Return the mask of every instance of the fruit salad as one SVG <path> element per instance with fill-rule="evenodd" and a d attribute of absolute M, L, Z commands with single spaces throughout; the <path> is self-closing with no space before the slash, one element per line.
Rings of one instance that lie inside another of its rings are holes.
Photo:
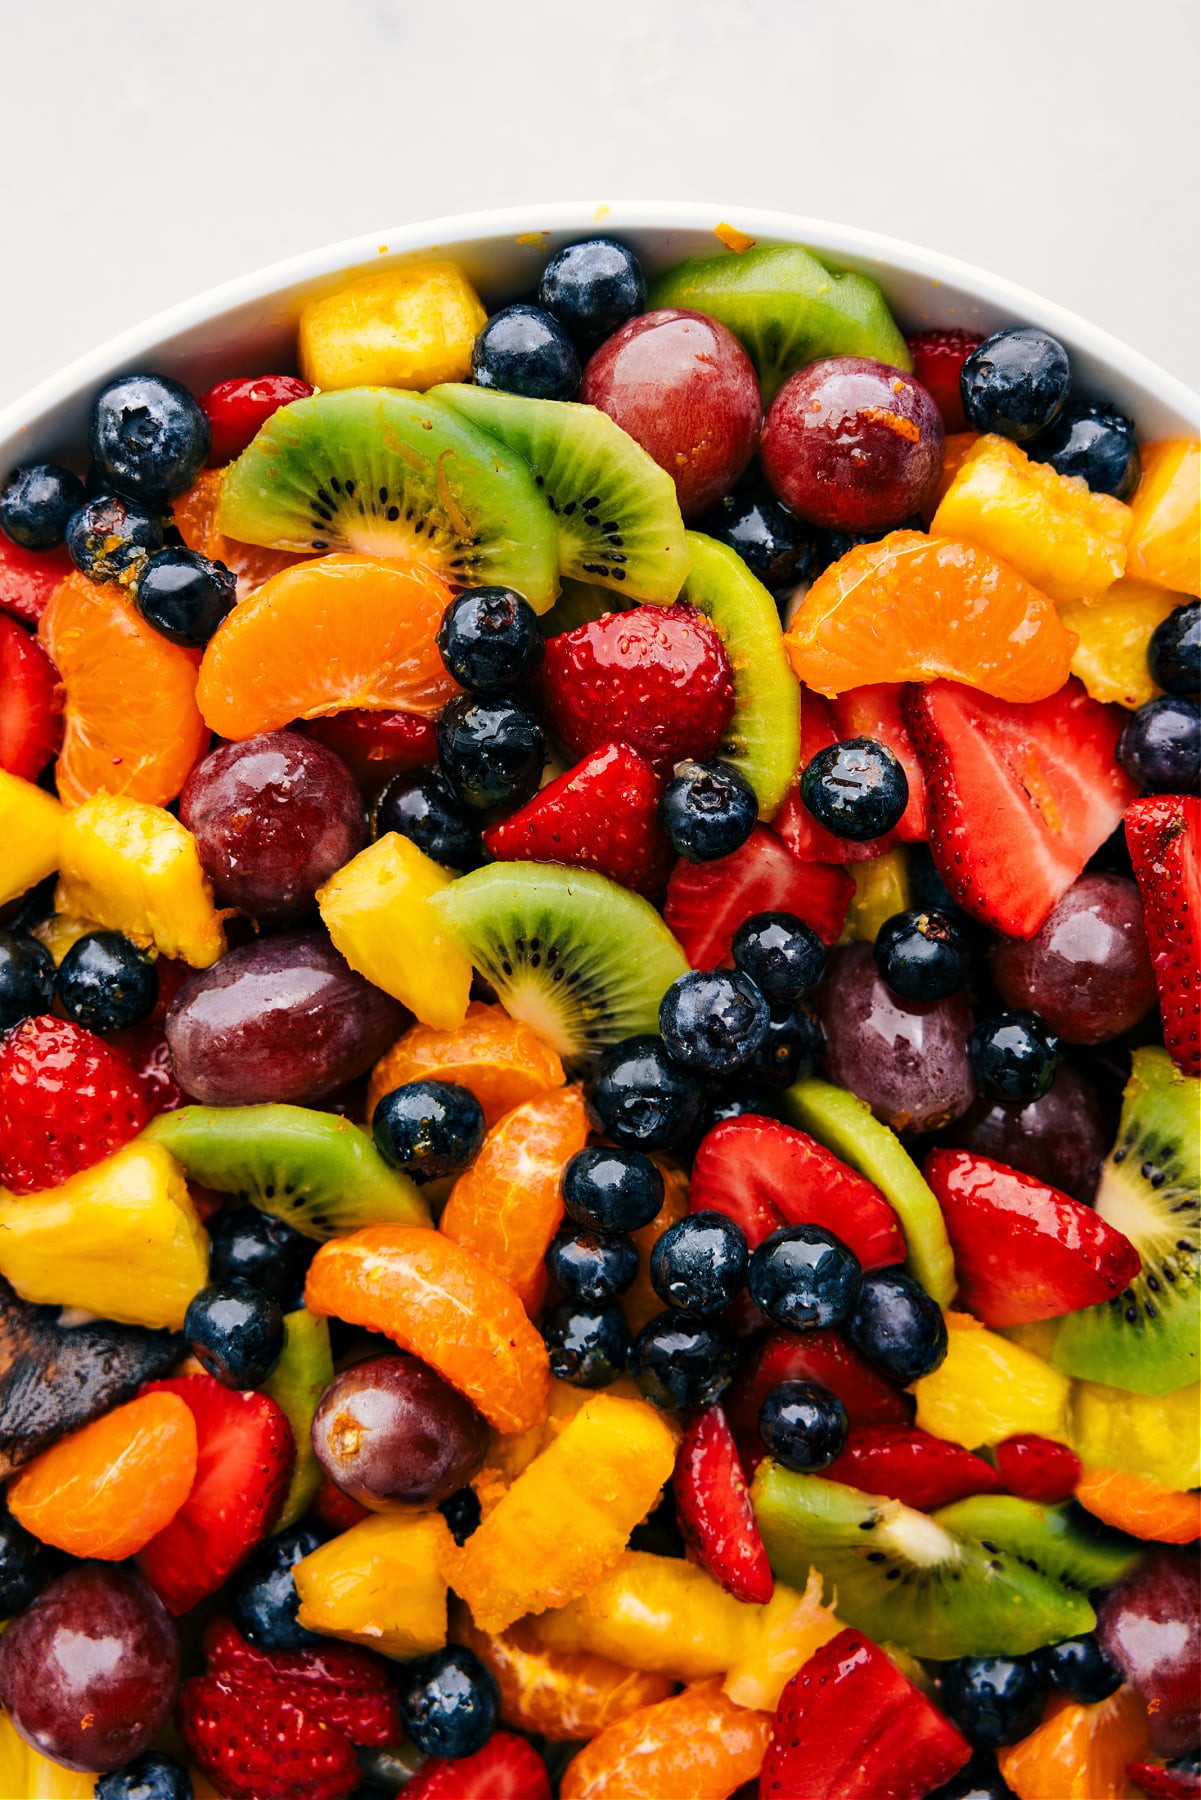
<path fill-rule="evenodd" d="M 349 277 L 304 305 L 287 367 L 231 367 L 203 394 L 153 367 L 122 374 L 93 396 L 87 441 L 2 475 L 0 513 L 0 1795 L 145 1800 L 1174 1800 L 1201 1795 L 1198 1417 L 1201 1394 L 1201 621 L 1197 442 L 1158 441 L 1078 379 L 1064 346 L 1038 328 L 906 330 L 874 281 L 726 231 L 721 252 L 652 272 L 614 238 L 566 243 L 526 299 L 499 306 L 444 257 Z"/>

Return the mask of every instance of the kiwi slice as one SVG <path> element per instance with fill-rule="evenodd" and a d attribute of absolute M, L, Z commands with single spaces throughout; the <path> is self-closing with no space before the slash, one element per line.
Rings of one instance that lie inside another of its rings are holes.
<path fill-rule="evenodd" d="M 1029 1568 L 1005 1549 L 992 1550 L 911 1508 L 820 1477 L 794 1473 L 768 1459 L 757 1469 L 751 1491 L 755 1514 L 773 1569 L 784 1581 L 803 1590 L 811 1567 L 822 1575 L 827 1603 L 837 1605 L 838 1617 L 876 1638 L 897 1642 L 914 1655 L 942 1660 L 968 1656 L 1020 1654 L 1092 1630 L 1096 1617 L 1086 1597 Z"/>
<path fill-rule="evenodd" d="M 814 1077 L 794 1084 L 783 1096 L 785 1118 L 808 1132 L 883 1191 L 900 1219 L 907 1246 L 906 1269 L 944 1309 L 955 1295 L 954 1261 L 942 1216 L 934 1194 L 892 1130 L 876 1119 L 865 1101 L 848 1091 Z"/>
<path fill-rule="evenodd" d="M 296 1458 L 289 1488 L 274 1528 L 277 1534 L 303 1516 L 320 1484 L 322 1471 L 311 1443 L 311 1424 L 320 1399 L 334 1377 L 328 1320 L 301 1308 L 284 1315 L 284 1343 L 279 1357 L 261 1389 L 277 1402 L 287 1416 L 295 1438 Z"/>
<path fill-rule="evenodd" d="M 1133 1052 L 1133 1071 L 1123 1097 L 1117 1141 L 1104 1166 L 1095 1201 L 1096 1213 L 1132 1240 L 1143 1262 L 1138 1276 L 1120 1296 L 1065 1317 L 1058 1328 L 1050 1360 L 1065 1374 L 1156 1397 L 1198 1381 L 1199 1368 L 1198 1302 L 1201 1297 L 1201 1150 L 1197 1133 L 1201 1109 L 1201 1082 L 1178 1071 L 1163 1048 L 1146 1046 Z"/>
<path fill-rule="evenodd" d="M 307 1237 L 323 1240 L 372 1224 L 429 1225 L 429 1208 L 409 1177 L 387 1166 L 362 1129 L 343 1117 L 288 1104 L 264 1104 L 236 1107 L 193 1105 L 158 1116 L 143 1135 L 166 1148 L 196 1183 L 233 1195 L 279 1217 Z"/>
<path fill-rule="evenodd" d="M 562 579 L 560 594 L 549 612 L 541 616 L 540 626 L 544 639 L 554 637 L 618 612 L 632 611 L 637 604 L 632 596 L 624 599 L 612 590 L 567 576 Z"/>
<path fill-rule="evenodd" d="M 756 247 L 737 255 L 729 253 L 689 260 L 664 273 L 651 286 L 647 304 L 652 308 L 678 307 L 701 312 L 719 320 L 739 339 L 757 367 L 765 406 L 790 372 L 818 358 L 842 355 L 872 357 L 905 371 L 913 367 L 910 352 L 877 284 L 861 274 L 834 271 L 802 246 Z"/>
<path fill-rule="evenodd" d="M 219 530 L 240 541 L 296 552 L 352 551 L 425 563 L 457 588 L 494 583 L 516 587 L 538 613 L 549 608 L 559 588 L 556 524 L 524 460 L 432 396 L 381 387 L 325 392 L 278 410 L 224 476 L 217 521 Z"/>
<path fill-rule="evenodd" d="M 1082 1591 L 1109 1587 L 1122 1578 L 1139 1558 L 1140 1547 L 1133 1539 L 1102 1524 L 1077 1506 L 1045 1505 L 1010 1495 L 982 1494 L 945 1506 L 933 1514 L 935 1521 L 957 1536 L 977 1540 L 986 1551 L 1002 1551 L 1052 1580 Z"/>
<path fill-rule="evenodd" d="M 431 390 L 431 394 L 526 460 L 556 522 L 560 574 L 627 593 L 632 598 L 668 604 L 676 598 L 689 568 L 684 528 L 672 480 L 647 453 L 604 412 L 579 404 L 539 400 L 469 385 L 447 384 Z"/>
<path fill-rule="evenodd" d="M 584 1062 L 609 1045 L 636 1034 L 657 1032 L 659 1003 L 668 986 L 690 968 L 685 953 L 650 903 L 594 871 L 528 862 L 505 862 L 483 867 L 453 882 L 428 900 L 481 975 L 495 988 L 510 1015 L 531 1025 L 567 1059 Z"/>

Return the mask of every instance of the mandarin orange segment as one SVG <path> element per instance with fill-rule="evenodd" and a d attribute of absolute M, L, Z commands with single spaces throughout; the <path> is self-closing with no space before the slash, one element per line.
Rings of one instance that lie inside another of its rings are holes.
<path fill-rule="evenodd" d="M 187 547 L 223 564 L 237 576 L 237 598 L 245 599 L 281 570 L 313 559 L 297 554 L 248 544 L 226 536 L 217 528 L 216 519 L 224 473 L 223 469 L 206 470 L 187 492 L 174 501 L 172 507 L 175 523 Z"/>
<path fill-rule="evenodd" d="M 804 684 L 828 696 L 874 682 L 927 681 L 944 676 L 1008 701 L 1034 701 L 1055 694 L 1068 677 L 1076 636 L 1061 625 L 1052 602 L 1006 562 L 970 543 L 899 530 L 879 541 L 855 547 L 823 573 L 808 590 L 784 638 L 795 673 Z"/>
<path fill-rule="evenodd" d="M 646 1323 L 663 1311 L 663 1302 L 655 1291 L 650 1278 L 650 1256 L 657 1241 L 669 1227 L 685 1216 L 688 1210 L 688 1182 L 685 1173 L 675 1165 L 657 1158 L 656 1162 L 664 1179 L 664 1201 L 659 1213 L 652 1221 L 631 1234 L 639 1255 L 639 1269 L 634 1281 L 624 1295 L 621 1302 L 631 1334 L 636 1335 Z"/>
<path fill-rule="evenodd" d="M 450 1031 L 418 1023 L 405 1033 L 373 1069 L 368 1086 L 367 1117 L 371 1117 L 380 1098 L 390 1090 L 416 1080 L 446 1081 L 468 1088 L 481 1103 L 487 1126 L 492 1127 L 507 1113 L 537 1095 L 562 1086 L 566 1077 L 561 1060 L 553 1047 L 527 1024 L 509 1017 L 501 1006 L 472 1002 L 462 1025 Z"/>
<path fill-rule="evenodd" d="M 309 1309 L 383 1334 L 430 1365 L 471 1400 L 487 1420 L 503 1433 L 520 1433 L 539 1423 L 546 1414 L 550 1377 L 546 1348 L 513 1289 L 480 1258 L 441 1233 L 422 1228 L 382 1225 L 368 1227 L 323 1245 L 310 1265 L 304 1300 Z"/>
<path fill-rule="evenodd" d="M 211 729 L 232 740 L 283 727 L 295 719 L 316 717 L 344 710 L 404 710 L 424 715 L 435 713 L 458 691 L 437 650 L 436 633 L 452 593 L 434 573 L 416 564 L 389 562 L 365 555 L 339 554 L 306 561 L 276 574 L 228 614 L 204 652 L 197 691 L 199 706 Z"/>
<path fill-rule="evenodd" d="M 772 1715 L 739 1707 L 723 1695 L 719 1682 L 711 1680 L 685 1688 L 679 1695 L 641 1709 L 603 1731 L 576 1756 L 566 1770 L 560 1788 L 561 1800 L 684 1800 L 724 1800 L 758 1775 L 772 1732 Z"/>
<path fill-rule="evenodd" d="M 1130 539 L 1127 572 L 1134 577 L 1163 587 L 1193 595 L 1201 595 L 1201 442 L 1177 438 L 1145 446 L 1142 451 L 1142 475 L 1131 504 L 1133 531 Z"/>
<path fill-rule="evenodd" d="M 119 1561 L 133 1555 L 170 1522 L 190 1492 L 197 1468 L 197 1433 L 192 1411 L 174 1392 L 153 1392 L 125 1403 L 56 1443 L 26 1466 L 8 1488 L 8 1506 L 16 1519 L 37 1538 L 77 1557 Z"/>
<path fill-rule="evenodd" d="M 1092 1514 L 1107 1524 L 1140 1539 L 1173 1544 L 1190 1544 L 1201 1536 L 1201 1492 L 1173 1490 L 1143 1476 L 1117 1469 L 1088 1469 L 1082 1475 L 1075 1491 L 1075 1499 Z"/>
<path fill-rule="evenodd" d="M 191 768 L 208 746 L 209 734 L 195 700 L 199 655 L 172 643 L 144 621 L 124 591 L 115 584 L 98 585 L 75 572 L 57 587 L 38 627 L 38 639 L 59 670 L 65 690 L 65 739 L 55 768 L 59 798 L 75 806 L 101 790 L 121 795 L 163 806 L 178 795 Z"/>
<path fill-rule="evenodd" d="M 1020 1742 L 996 1752 L 1001 1774 L 1020 1800 L 1141 1800 L 1141 1790 L 1126 1774 L 1127 1763 L 1143 1759 L 1149 1748 L 1147 1709 L 1132 1689 L 1124 1687 L 1102 1702 L 1086 1706 L 1060 1697 L 1052 1699 L 1042 1724 Z"/>

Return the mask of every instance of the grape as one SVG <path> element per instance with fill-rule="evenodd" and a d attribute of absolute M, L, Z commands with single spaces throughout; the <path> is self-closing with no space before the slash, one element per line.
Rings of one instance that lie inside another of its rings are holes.
<path fill-rule="evenodd" d="M 1154 1548 L 1134 1572 L 1098 1602 L 1098 1637 L 1102 1648 L 1147 1705 L 1152 1748 L 1156 1755 L 1174 1756 L 1193 1748 L 1197 1741 L 1196 1703 L 1201 1683 L 1201 1597 L 1195 1556 Z"/>
<path fill-rule="evenodd" d="M 482 1463 L 488 1441 L 486 1424 L 468 1401 L 423 1362 L 409 1354 L 385 1354 L 359 1362 L 338 1375 L 322 1397 L 312 1424 L 312 1444 L 324 1471 L 340 1489 L 366 1507 L 382 1511 L 403 1504 L 439 1504 L 470 1481 Z"/>
<path fill-rule="evenodd" d="M 1026 1104 L 1007 1104 L 981 1095 L 947 1134 L 944 1141 L 1014 1167 L 1088 1204 L 1093 1199 L 1102 1163 L 1113 1135 L 1094 1088 L 1073 1066 L 1062 1063 L 1047 1094 Z"/>
<path fill-rule="evenodd" d="M 101 1773 L 121 1766 L 147 1748 L 168 1719 L 177 1693 L 181 1652 L 175 1626 L 158 1598 L 134 1573 L 123 1567 L 89 1563 L 75 1566 L 48 1586 L 28 1610 L 10 1623 L 0 1640 L 0 1696 L 20 1735 L 46 1756 L 72 1769 Z"/>
<path fill-rule="evenodd" d="M 758 384 L 751 361 L 734 336 L 724 326 L 702 314 L 678 309 L 663 309 L 641 315 L 620 328 L 594 354 L 585 368 L 579 399 L 606 412 L 673 478 L 684 519 L 696 520 L 730 491 L 754 452 L 762 417 Z"/>
<path fill-rule="evenodd" d="M 1142 904 L 1136 883 L 1116 875 L 1096 873 L 1083 875 L 1069 889 L 1036 934 L 1029 940 L 1002 939 L 992 952 L 992 973 L 1006 1006 L 1039 1012 L 1052 1031 L 1070 1043 L 1095 1045 L 1121 1033 L 1141 1019 L 1155 1003 L 1157 990 L 1144 930 Z"/>
<path fill-rule="evenodd" d="M 321 930 L 288 932 L 240 947 L 186 983 L 168 1010 L 165 1034 L 176 1076 L 186 1093 L 208 1104 L 239 1105 L 273 1101 L 306 1104 L 322 1097 L 366 1071 L 398 1037 L 408 1017 L 401 1005 L 352 971 Z"/>
<path fill-rule="evenodd" d="M 236 907 L 260 922 L 292 924 L 312 911 L 316 890 L 367 843 L 367 824 L 363 802 L 348 768 L 332 750 L 295 731 L 276 731 L 219 746 L 192 770 L 180 798 L 180 818 L 195 837 L 200 858 L 220 904 Z"/>
<path fill-rule="evenodd" d="M 941 418 L 932 397 L 917 381 L 886 364 L 866 358 L 834 357 L 815 362 L 791 375 L 773 401 L 764 426 L 760 458 L 767 480 L 782 503 L 803 519 L 820 527 L 851 532 L 882 531 L 899 526 L 932 497 L 942 468 L 944 435 Z"/>
<path fill-rule="evenodd" d="M 935 1003 L 904 1002 L 891 993 L 877 972 L 871 944 L 857 943 L 835 954 L 817 999 L 827 1038 L 825 1062 L 831 1078 L 866 1100 L 878 1117 L 901 1133 L 916 1134 L 938 1129 L 965 1113 L 976 1093 L 965 1049 L 972 1024 L 971 1010 L 962 992 Z"/>

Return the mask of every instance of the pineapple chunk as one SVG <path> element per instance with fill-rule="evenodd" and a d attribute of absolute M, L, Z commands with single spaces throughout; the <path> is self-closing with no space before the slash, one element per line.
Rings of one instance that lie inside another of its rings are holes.
<path fill-rule="evenodd" d="M 334 945 L 354 970 L 407 1006 L 423 1023 L 442 1029 L 457 1029 L 466 1017 L 472 974 L 471 965 L 425 901 L 451 883 L 451 876 L 407 838 L 391 832 L 376 841 L 336 873 L 317 894 L 320 911 Z"/>
<path fill-rule="evenodd" d="M 1076 600 L 1059 605 L 1060 620 L 1079 640 L 1072 657 L 1071 672 L 1081 680 L 1090 696 L 1101 703 L 1116 703 L 1133 711 L 1160 693 L 1150 674 L 1147 661 L 1148 644 L 1155 629 L 1177 605 L 1184 604 L 1187 596 L 1124 577 L 1095 602 Z"/>
<path fill-rule="evenodd" d="M 4 845 L 4 854 L 0 868 L 0 905 L 16 898 L 50 874 L 58 867 L 64 810 L 55 797 L 33 784 L 0 768 L 0 840 Z"/>
<path fill-rule="evenodd" d="M 82 918 L 74 914 L 55 912 L 34 926 L 31 933 L 49 950 L 56 965 L 60 964 L 67 953 L 80 938 L 101 928 L 98 921 Z"/>
<path fill-rule="evenodd" d="M 24 1800 L 85 1800 L 94 1794 L 99 1777 L 95 1774 L 72 1770 L 50 1760 L 20 1737 L 8 1713 L 0 1716 L 0 1794 Z"/>
<path fill-rule="evenodd" d="M 452 261 L 433 261 L 366 275 L 333 293 L 308 302 L 300 317 L 298 357 L 304 378 L 320 389 L 340 389 L 370 385 L 423 390 L 441 382 L 461 382 L 469 379 L 473 342 L 488 318 L 485 310 L 462 270 Z"/>
<path fill-rule="evenodd" d="M 299 1622 L 311 1630 L 361 1644 L 393 1657 L 412 1658 L 445 1646 L 447 1634 L 447 1582 L 442 1572 L 455 1546 L 444 1517 L 436 1513 L 389 1513 L 367 1518 L 319 1548 L 294 1566 L 293 1575 L 300 1599 Z"/>
<path fill-rule="evenodd" d="M 1196 596 L 1201 594 L 1201 441 L 1180 439 L 1145 446 L 1142 452 L 1142 477 L 1131 503 L 1133 527 L 1129 548 L 1129 574 L 1154 585 Z"/>
<path fill-rule="evenodd" d="M 179 1330 L 190 1300 L 208 1279 L 208 1240 L 194 1207 L 181 1169 L 164 1148 L 139 1139 L 55 1188 L 18 1197 L 0 1187 L 0 1271 L 23 1299 L 36 1303 L 81 1308 L 121 1323 Z"/>
<path fill-rule="evenodd" d="M 1069 1442 L 1068 1411 L 1070 1382 L 1030 1350 L 978 1325 L 969 1315 L 947 1314 L 948 1352 L 940 1368 L 918 1380 L 910 1390 L 916 1398 L 916 1425 L 924 1430 L 973 1450 L 1022 1434 L 1032 1434 Z"/>
<path fill-rule="evenodd" d="M 1197 1425 L 1201 1412 L 1201 1389 L 1195 1384 L 1162 1396 L 1150 1396 L 1089 1382 L 1076 1382 L 1072 1395 L 1073 1446 L 1085 1467 L 1124 1470 L 1180 1492 L 1201 1486 L 1201 1463 Z"/>
<path fill-rule="evenodd" d="M 181 959 L 194 968 L 209 968 L 225 951 L 225 935 L 191 832 L 163 808 L 124 796 L 99 793 L 68 814 L 62 830 L 61 877 L 56 896 L 56 910 L 88 917 L 168 956 Z"/>

